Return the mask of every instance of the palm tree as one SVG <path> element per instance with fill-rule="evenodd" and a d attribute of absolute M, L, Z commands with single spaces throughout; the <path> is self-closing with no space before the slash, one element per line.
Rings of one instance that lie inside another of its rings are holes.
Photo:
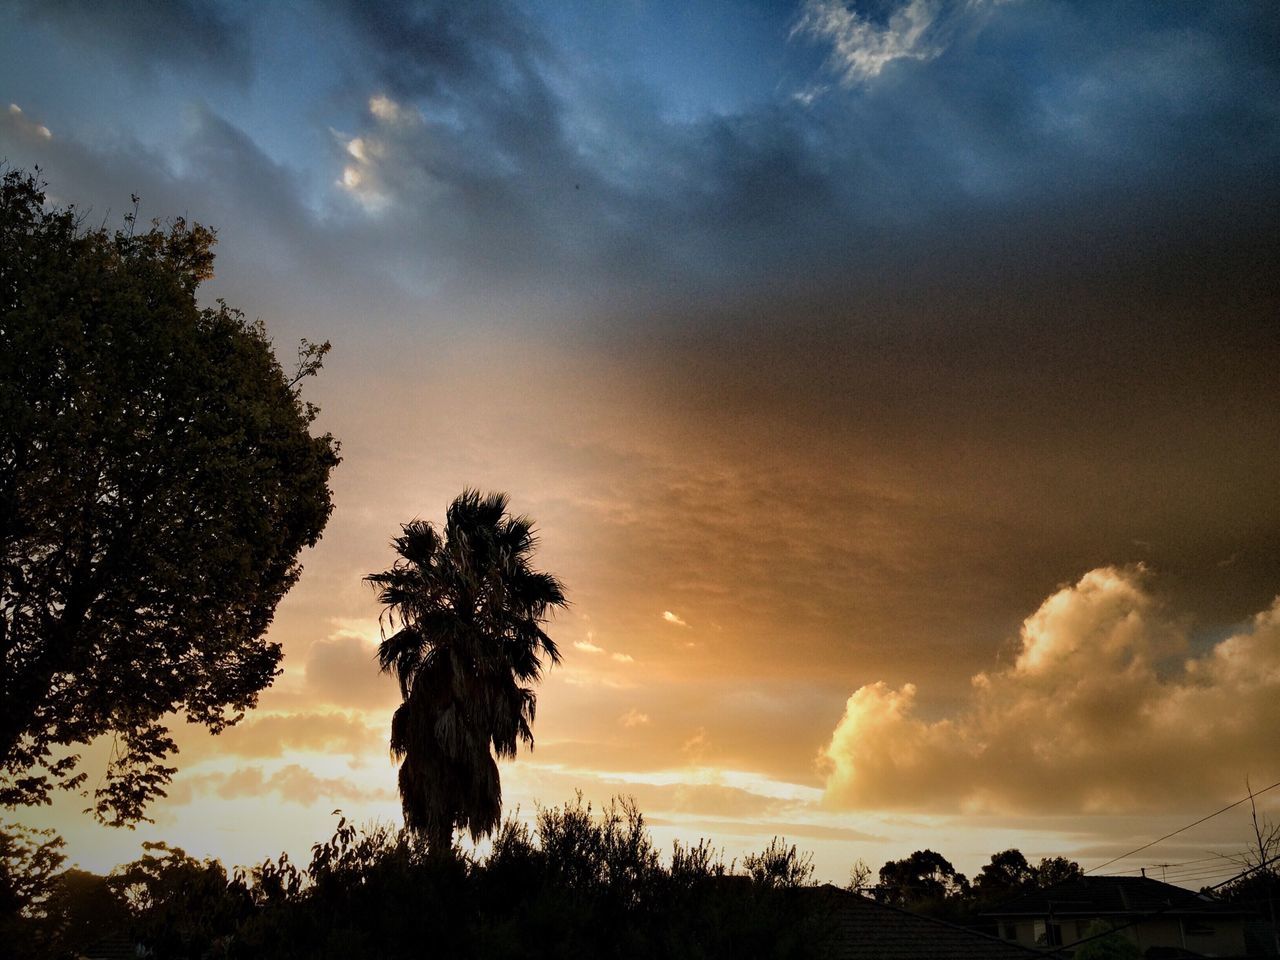
<path fill-rule="evenodd" d="M 537 540 L 530 518 L 507 514 L 508 496 L 467 489 L 450 504 L 442 531 L 420 519 L 402 526 L 402 535 L 392 540 L 398 557 L 391 569 L 364 578 L 379 591 L 384 632 L 378 655 L 381 670 L 397 676 L 403 700 L 392 717 L 390 748 L 400 763 L 399 786 L 406 825 L 439 854 L 451 849 L 454 827 L 467 828 L 474 840 L 493 832 L 501 814 L 501 791 L 497 758 L 514 758 L 519 741 L 532 747 L 536 697 L 532 686 L 541 676 L 543 654 L 553 665 L 561 661 L 556 645 L 542 628 L 550 612 L 568 605 L 560 582 L 552 575 L 531 569 L 530 562 Z"/>

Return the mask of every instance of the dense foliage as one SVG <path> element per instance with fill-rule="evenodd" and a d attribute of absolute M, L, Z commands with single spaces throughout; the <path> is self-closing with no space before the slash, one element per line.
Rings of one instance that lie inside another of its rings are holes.
<path fill-rule="evenodd" d="M 393 543 L 398 556 L 393 568 L 367 577 L 385 608 L 384 621 L 393 631 L 383 639 L 379 651 L 380 668 L 397 676 L 403 700 L 392 718 L 390 747 L 400 761 L 399 784 L 406 826 L 440 851 L 450 848 L 455 827 L 466 828 L 474 839 L 490 834 L 501 817 L 501 791 L 497 759 L 515 757 L 519 742 L 532 746 L 536 696 L 533 686 L 541 676 L 543 656 L 553 664 L 560 661 L 556 645 L 542 628 L 549 614 L 567 603 L 559 580 L 530 566 L 537 539 L 529 518 L 509 515 L 507 495 L 466 490 L 450 504 L 442 530 L 423 520 L 406 524 Z"/>
<path fill-rule="evenodd" d="M 106 734 L 114 738 L 109 765 L 92 799 L 97 816 L 116 825 L 137 821 L 174 772 L 165 762 L 175 749 L 164 719 L 176 711 L 216 732 L 237 720 L 278 673 L 280 647 L 262 640 L 278 603 L 299 576 L 298 553 L 318 540 L 333 507 L 327 478 L 339 459 L 334 438 L 310 433 L 317 411 L 298 396 L 298 380 L 315 373 L 328 346 L 303 343 L 295 376 L 282 371 L 263 328 L 223 303 L 202 310 L 195 299 L 199 284 L 212 275 L 214 233 L 181 220 L 140 230 L 130 216 L 124 230 L 84 229 L 75 211 L 47 206 L 42 183 L 33 176 L 9 170 L 0 181 L 0 805 L 47 802 L 53 788 L 81 786 L 76 748 Z"/>

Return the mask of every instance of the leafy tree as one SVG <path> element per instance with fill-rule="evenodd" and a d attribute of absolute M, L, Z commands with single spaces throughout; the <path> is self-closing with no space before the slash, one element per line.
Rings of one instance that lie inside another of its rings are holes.
<path fill-rule="evenodd" d="M 475 839 L 491 833 L 501 812 L 501 789 L 496 758 L 514 758 L 519 741 L 532 746 L 536 696 L 532 686 L 541 676 L 543 656 L 558 664 L 558 649 L 542 627 L 551 612 L 567 604 L 560 581 L 530 566 L 537 539 L 530 519 L 507 514 L 507 495 L 466 490 L 450 504 L 442 530 L 423 520 L 406 524 L 393 543 L 398 557 L 393 567 L 365 579 L 378 590 L 385 624 L 395 632 L 385 635 L 379 649 L 379 666 L 397 677 L 403 700 L 392 719 L 391 750 L 400 761 L 399 784 L 406 825 L 439 853 L 451 849 L 454 827 L 465 827 Z"/>
<path fill-rule="evenodd" d="M 224 303 L 201 310 L 196 301 L 197 286 L 212 275 L 214 232 L 181 220 L 139 231 L 131 214 L 124 230 L 84 229 L 74 209 L 46 208 L 43 184 L 35 177 L 11 170 L 0 181 L 0 805 L 47 803 L 53 788 L 82 785 L 76 748 L 106 734 L 113 739 L 108 769 L 92 800 L 96 816 L 115 825 L 138 821 L 175 772 L 165 761 L 176 750 L 164 720 L 175 711 L 216 733 L 239 719 L 277 674 L 281 648 L 262 639 L 277 605 L 300 575 L 299 552 L 318 540 L 332 509 L 329 474 L 339 460 L 336 440 L 309 432 L 318 410 L 298 397 L 298 381 L 317 372 L 329 345 L 303 342 L 295 375 L 282 371 L 264 329 Z"/>
<path fill-rule="evenodd" d="M 992 855 L 989 863 L 984 865 L 973 881 L 973 894 L 980 900 L 991 901 L 1014 894 L 1036 883 L 1038 875 L 1036 869 L 1030 865 L 1023 854 L 1018 849 L 1010 849 Z"/>
<path fill-rule="evenodd" d="M 967 879 L 961 874 L 940 854 L 931 850 L 915 851 L 907 858 L 888 862 L 879 870 L 879 882 L 873 892 L 878 900 L 896 906 L 935 909 L 949 899 L 966 895 L 968 891 Z"/>
<path fill-rule="evenodd" d="M 1084 874 L 1078 863 L 1063 857 L 1042 858 L 1035 868 L 1035 883 L 1040 889 L 1045 889 L 1080 878 Z"/>
<path fill-rule="evenodd" d="M 143 843 L 144 854 L 140 859 L 117 869 L 107 880 L 111 888 L 128 906 L 133 934 L 158 955 L 176 957 L 207 955 L 213 946 L 230 940 L 240 922 L 249 915 L 252 905 L 250 894 L 239 877 L 231 877 L 216 859 L 197 860 L 179 848 L 162 843 Z"/>

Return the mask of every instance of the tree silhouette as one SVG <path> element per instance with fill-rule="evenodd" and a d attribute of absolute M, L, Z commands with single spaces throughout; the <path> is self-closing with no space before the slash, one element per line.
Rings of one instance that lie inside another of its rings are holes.
<path fill-rule="evenodd" d="M 888 862 L 879 870 L 879 882 L 873 892 L 879 901 L 893 905 L 918 908 L 924 905 L 938 905 L 949 898 L 968 894 L 969 887 L 966 877 L 956 871 L 952 864 L 937 852 L 928 849 L 914 852 L 907 858 Z"/>
<path fill-rule="evenodd" d="M 984 865 L 973 881 L 972 891 L 979 900 L 994 901 L 1018 892 L 1036 883 L 1037 879 L 1036 869 L 1030 865 L 1023 854 L 1018 849 L 1008 849 L 992 855 L 988 864 Z"/>
<path fill-rule="evenodd" d="M 507 495 L 466 490 L 450 504 L 442 530 L 423 520 L 407 523 L 393 543 L 399 558 L 389 570 L 366 577 L 384 606 L 384 634 L 378 655 L 381 669 L 397 676 L 403 700 L 393 715 L 390 743 L 393 754 L 400 760 L 399 785 L 406 826 L 425 839 L 437 854 L 450 850 L 454 827 L 466 828 L 476 839 L 493 831 L 501 814 L 501 790 L 496 758 L 514 758 L 519 741 L 532 746 L 536 696 L 532 686 L 541 676 L 543 655 L 554 665 L 560 658 L 555 644 L 542 628 L 550 612 L 567 604 L 560 581 L 529 566 L 537 540 L 530 519 L 507 514 Z"/>
<path fill-rule="evenodd" d="M 174 772 L 165 762 L 175 748 L 165 723 L 175 712 L 216 732 L 239 718 L 277 674 L 281 648 L 262 639 L 278 603 L 300 575 L 299 552 L 318 540 L 333 507 L 327 479 L 339 456 L 332 436 L 310 434 L 317 410 L 298 396 L 297 382 L 317 371 L 328 345 L 303 344 L 296 376 L 283 372 L 263 328 L 224 303 L 201 310 L 196 301 L 197 286 L 212 275 L 214 232 L 183 220 L 138 231 L 131 214 L 123 231 L 83 230 L 75 210 L 46 206 L 42 181 L 11 170 L 0 179 L 0 805 L 47 803 L 52 789 L 83 784 L 75 748 L 104 735 L 112 737 L 111 759 L 94 797 L 97 816 L 116 825 L 137 821 Z"/>

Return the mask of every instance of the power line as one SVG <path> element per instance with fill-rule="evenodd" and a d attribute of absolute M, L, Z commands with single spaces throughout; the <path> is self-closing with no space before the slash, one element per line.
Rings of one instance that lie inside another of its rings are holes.
<path fill-rule="evenodd" d="M 1146 864 L 1143 868 L 1129 869 L 1097 875 L 1106 877 L 1115 876 L 1132 876 L 1137 875 L 1138 869 L 1159 869 L 1170 874 L 1184 872 L 1180 868 L 1189 867 L 1193 871 L 1200 868 L 1189 865 L 1226 861 L 1237 865 L 1242 853 L 1234 854 L 1217 854 L 1213 856 L 1184 861 L 1176 863 Z"/>
<path fill-rule="evenodd" d="M 1082 872 L 1088 874 L 1134 855 L 1172 837 L 1184 832 L 1261 795 L 1280 786 L 1280 780 L 1271 785 L 1258 791 L 1252 791 L 1246 796 L 1212 813 L 1137 848 Z"/>
<path fill-rule="evenodd" d="M 1229 859 L 1232 855 L 1222 854 L 1214 854 L 1207 857 L 1183 861 L 1177 863 L 1159 864 L 1153 865 L 1164 867 L 1177 867 L 1206 862 L 1225 859 Z"/>
<path fill-rule="evenodd" d="M 1118 925 L 1106 931 L 1086 937 L 1051 951 L 1046 951 L 1046 956 L 1053 955 L 1060 955 L 1065 947 L 1069 946 L 1074 953 L 1080 946 L 1095 940 L 1110 936 L 1119 931 L 1128 928 L 1174 909 L 1174 904 L 1171 900 L 1168 905 L 1123 924 Z M 1280 854 L 1259 862 L 1257 865 L 1248 868 L 1224 880 L 1205 888 L 1202 892 L 1187 891 L 1187 900 L 1180 901 L 1185 903 L 1192 898 L 1199 898 L 1203 892 L 1211 892 L 1245 877 L 1251 874 L 1269 867 L 1280 860 Z M 1271 786 L 1280 786 L 1280 782 Z M 1228 807 L 1218 813 L 1224 812 Z M 1268 786 L 1267 790 L 1273 789 Z"/>

